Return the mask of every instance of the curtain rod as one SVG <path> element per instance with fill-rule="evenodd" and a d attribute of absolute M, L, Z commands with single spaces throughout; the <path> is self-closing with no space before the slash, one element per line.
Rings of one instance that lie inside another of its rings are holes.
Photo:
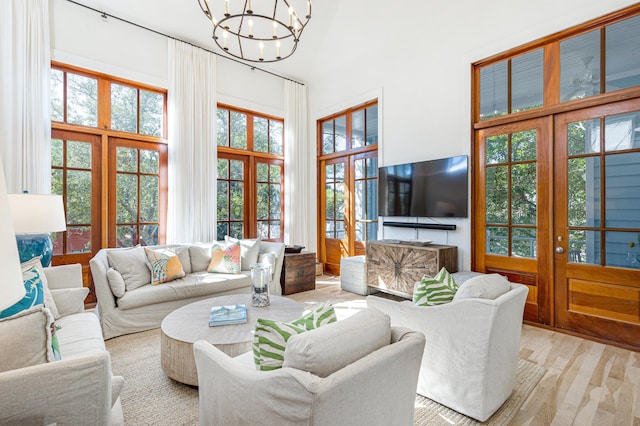
<path fill-rule="evenodd" d="M 257 70 L 295 83 L 303 86 L 306 84 L 267 70 L 248 64 L 236 59 L 225 56 L 219 53 L 206 48 L 178 38 L 144 26 L 128 20 L 113 15 L 83 4 L 73 0 L 66 0 L 69 2 L 93 11 L 98 13 L 105 19 L 109 17 L 145 30 L 189 45 L 193 47 L 201 49 L 220 57 L 248 67 L 252 70 Z"/>

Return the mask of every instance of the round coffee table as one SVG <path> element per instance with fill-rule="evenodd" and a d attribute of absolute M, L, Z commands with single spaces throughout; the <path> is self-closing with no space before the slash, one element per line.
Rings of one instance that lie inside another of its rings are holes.
<path fill-rule="evenodd" d="M 256 318 L 262 318 L 289 321 L 299 318 L 304 310 L 303 305 L 293 300 L 277 296 L 270 296 L 270 305 L 265 307 L 252 307 L 250 294 L 239 294 L 211 298 L 195 302 L 182 307 L 174 311 L 165 317 L 161 324 L 161 364 L 164 371 L 171 379 L 187 384 L 197 386 L 197 373 L 193 351 L 193 343 L 198 340 L 206 340 L 231 357 L 239 355 L 252 350 L 253 338 Z M 242 324 L 209 327 L 208 323 L 211 306 L 224 306 L 244 303 L 247 309 L 247 322 Z"/>

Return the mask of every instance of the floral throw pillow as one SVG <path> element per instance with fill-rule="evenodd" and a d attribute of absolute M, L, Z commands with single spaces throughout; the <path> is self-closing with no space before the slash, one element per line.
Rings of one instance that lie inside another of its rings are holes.
<path fill-rule="evenodd" d="M 211 260 L 207 269 L 208 272 L 213 273 L 218 273 L 239 274 L 241 271 L 241 246 L 239 241 L 227 242 L 226 244 L 214 243 L 211 250 Z"/>
<path fill-rule="evenodd" d="M 144 249 L 148 265 L 151 271 L 151 280 L 152 285 L 157 285 L 165 282 L 169 282 L 184 277 L 185 273 L 177 254 L 172 250 L 168 248 L 158 249 L 145 248 Z"/>
<path fill-rule="evenodd" d="M 448 303 L 452 301 L 458 289 L 458 285 L 454 279 L 444 267 L 443 267 L 437 275 L 432 278 L 425 276 L 415 285 L 413 296 L 413 301 L 416 305 L 423 306 L 433 306 Z"/>

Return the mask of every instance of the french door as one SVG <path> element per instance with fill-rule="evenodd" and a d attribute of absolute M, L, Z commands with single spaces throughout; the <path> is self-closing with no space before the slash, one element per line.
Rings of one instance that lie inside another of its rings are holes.
<path fill-rule="evenodd" d="M 554 186 L 555 200 L 553 237 L 554 241 L 555 302 L 556 326 L 562 328 L 636 347 L 640 347 L 640 99 L 557 115 L 555 125 L 555 142 Z"/>
<path fill-rule="evenodd" d="M 322 208 L 321 215 L 321 252 L 319 257 L 324 264 L 324 268 L 327 273 L 339 275 L 340 271 L 340 258 L 365 254 L 365 241 L 377 239 L 378 228 L 377 211 L 377 176 L 378 170 L 377 151 L 371 151 L 357 154 L 346 155 L 320 161 L 320 180 L 323 186 L 320 198 Z"/>
<path fill-rule="evenodd" d="M 551 223 L 551 201 L 552 193 L 549 186 L 551 173 L 550 159 L 552 123 L 550 118 L 541 118 L 480 130 L 476 139 L 474 174 L 474 231 L 473 235 L 474 257 L 474 270 L 505 275 L 512 281 L 527 285 L 529 289 L 525 310 L 525 319 L 546 324 L 552 323 L 550 270 L 552 258 Z"/>
<path fill-rule="evenodd" d="M 637 348 L 640 347 L 640 100 L 636 99 L 478 130 L 474 158 L 474 270 L 504 274 L 512 281 L 526 284 L 530 290 L 525 310 L 525 319 Z"/>

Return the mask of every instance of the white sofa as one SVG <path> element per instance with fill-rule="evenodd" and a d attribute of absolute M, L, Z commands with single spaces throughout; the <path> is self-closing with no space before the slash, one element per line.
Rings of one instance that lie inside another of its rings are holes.
<path fill-rule="evenodd" d="M 105 346 L 97 316 L 92 312 L 84 311 L 84 298 L 88 292 L 83 290 L 81 265 L 77 264 L 44 268 L 46 278 L 60 316 L 55 321 L 56 333 L 59 343 L 61 360 L 54 361 L 51 349 L 51 324 L 53 316 L 50 310 L 41 305 L 0 321 L 0 361 L 0 424 L 33 425 L 116 425 L 123 424 L 122 410 L 119 393 L 124 381 L 122 377 L 113 377 L 111 371 L 111 360 Z"/>
<path fill-rule="evenodd" d="M 425 333 L 426 343 L 416 392 L 478 421 L 485 421 L 504 403 L 515 387 L 524 307 L 528 291 L 527 286 L 506 282 L 508 291 L 493 300 L 482 298 L 466 298 L 435 306 L 417 306 L 411 301 L 399 302 L 375 296 L 367 296 L 367 306 L 377 308 L 390 316 L 392 326 L 405 327 Z M 454 273 L 453 277 L 460 283 L 470 276 L 482 274 Z"/>
<path fill-rule="evenodd" d="M 174 310 L 191 302 L 217 296 L 250 292 L 251 287 L 250 270 L 245 266 L 240 274 L 206 273 L 210 257 L 211 243 L 148 246 L 153 249 L 170 247 L 177 251 L 186 275 L 184 278 L 157 285 L 151 285 L 150 271 L 146 264 L 142 247 L 101 249 L 90 261 L 90 267 L 98 303 L 96 307 L 105 339 L 159 327 L 165 316 Z M 270 258 L 273 263 L 272 278 L 269 289 L 272 295 L 281 295 L 280 277 L 284 255 L 285 243 L 260 241 L 258 255 L 259 263 Z M 130 289 L 127 280 L 140 280 L 143 285 Z M 114 264 L 117 256 L 120 260 L 119 264 Z"/>
<path fill-rule="evenodd" d="M 375 309 L 366 309 L 346 319 L 290 337 L 285 350 L 283 368 L 270 371 L 258 371 L 253 363 L 252 351 L 232 359 L 205 340 L 193 343 L 198 375 L 201 425 L 340 425 L 344 426 L 353 425 L 413 425 L 416 383 L 425 341 L 422 333 L 400 328 L 390 327 L 388 316 Z"/>

